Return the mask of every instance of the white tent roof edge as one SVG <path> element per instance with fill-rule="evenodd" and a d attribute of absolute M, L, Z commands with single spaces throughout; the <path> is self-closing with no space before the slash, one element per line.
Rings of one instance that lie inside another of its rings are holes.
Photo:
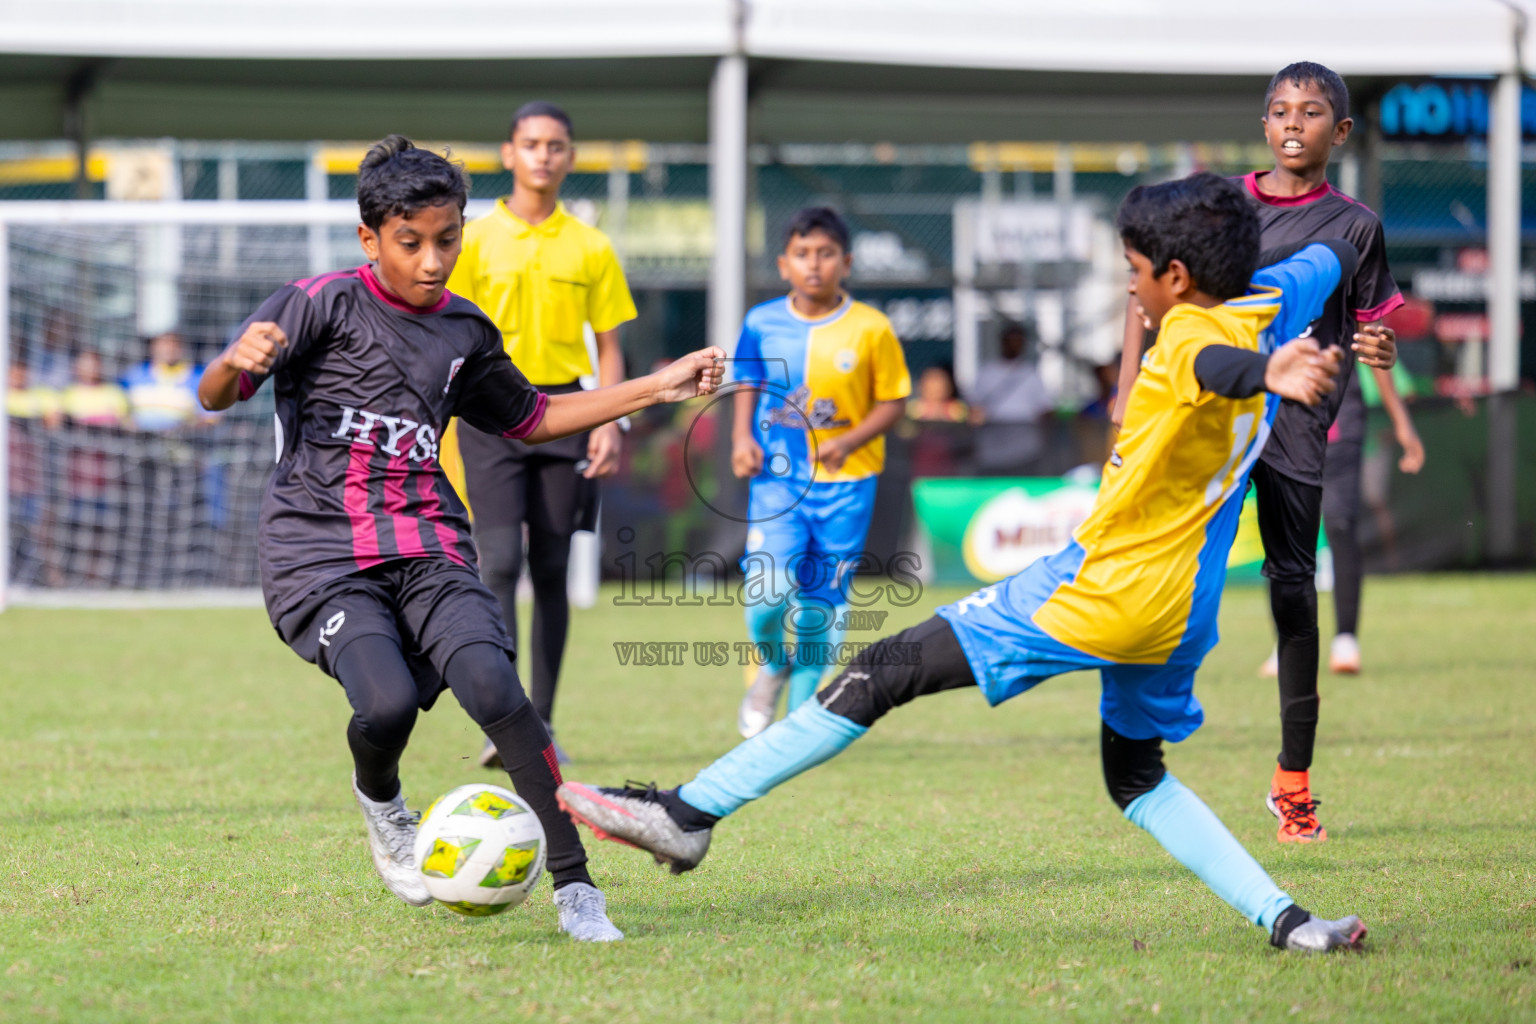
<path fill-rule="evenodd" d="M 743 47 L 748 56 L 903 65 L 1130 73 L 1266 74 L 1303 54 L 1347 74 L 1492 74 L 1513 66 L 1512 11 L 1502 0 L 1341 0 L 1307 4 L 1290 18 L 1325 18 L 1330 28 L 1301 42 L 1262 8 L 1219 0 L 1079 0 L 1071 5 L 1032 0 L 746 0 L 742 41 L 736 40 L 736 0 L 560 0 L 441 0 L 425 18 L 420 3 L 396 0 L 56 0 L 47 3 L 0 2 L 0 53 L 115 57 L 291 59 L 483 59 L 719 56 Z M 1531 0 L 1510 0 L 1525 10 Z"/>

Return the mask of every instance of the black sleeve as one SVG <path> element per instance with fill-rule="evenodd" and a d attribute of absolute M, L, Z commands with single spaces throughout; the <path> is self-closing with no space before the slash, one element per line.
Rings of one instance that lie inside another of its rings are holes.
<path fill-rule="evenodd" d="M 276 353 L 272 368 L 265 374 L 240 373 L 238 396 L 241 401 L 250 399 L 268 378 L 279 372 L 299 364 L 325 335 L 325 322 L 313 299 L 300 287 L 291 284 L 285 286 L 266 299 L 235 333 L 236 339 L 253 323 L 266 321 L 276 323 L 287 337 L 288 343 Z"/>
<path fill-rule="evenodd" d="M 1265 390 L 1264 383 L 1268 357 L 1259 352 L 1227 345 L 1213 344 L 1205 347 L 1194 358 L 1194 373 L 1202 389 L 1230 398 L 1248 398 Z"/>
<path fill-rule="evenodd" d="M 1356 246 L 1359 252 L 1358 265 L 1343 277 L 1348 283 L 1346 294 L 1351 315 L 1360 323 L 1377 321 L 1388 312 L 1403 304 L 1399 288 L 1390 271 L 1386 257 L 1384 234 L 1380 221 L 1373 217 L 1362 228 Z"/>
<path fill-rule="evenodd" d="M 501 347 L 499 332 L 490 347 L 482 350 L 469 360 L 462 372 L 463 380 L 454 412 L 477 429 L 509 438 L 522 439 L 532 432 L 543 418 L 547 397 L 530 384 Z"/>

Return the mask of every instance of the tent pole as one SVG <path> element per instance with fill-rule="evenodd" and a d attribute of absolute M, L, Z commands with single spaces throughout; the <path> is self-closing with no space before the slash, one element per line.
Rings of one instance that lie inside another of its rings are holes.
<path fill-rule="evenodd" d="M 742 52 L 721 56 L 711 82 L 709 111 L 710 195 L 714 228 L 714 251 L 709 283 L 708 306 L 709 342 L 733 353 L 744 311 L 746 266 L 746 208 L 748 165 L 747 140 L 747 59 Z"/>
<path fill-rule="evenodd" d="M 1489 399 L 1489 431 L 1486 554 L 1488 561 L 1497 564 L 1511 561 L 1517 553 L 1516 500 L 1517 445 L 1514 398 L 1518 385 L 1520 338 L 1520 282 L 1522 134 L 1520 106 L 1523 81 L 1517 69 L 1501 74 L 1492 95 L 1488 156 L 1488 245 L 1490 264 L 1488 367 Z"/>

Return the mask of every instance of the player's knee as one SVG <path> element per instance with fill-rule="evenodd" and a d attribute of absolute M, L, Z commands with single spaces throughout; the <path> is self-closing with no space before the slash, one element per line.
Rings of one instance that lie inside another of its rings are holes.
<path fill-rule="evenodd" d="M 370 702 L 362 707 L 356 708 L 354 716 L 361 736 L 370 746 L 383 751 L 397 750 L 406 746 L 414 726 L 418 711 L 418 705 L 413 691 L 410 696 L 394 695 Z"/>
<path fill-rule="evenodd" d="M 522 564 L 521 552 L 510 544 L 494 544 L 478 537 L 482 577 L 488 586 L 495 587 L 511 582 L 515 582 L 521 572 Z M 516 543 L 521 544 L 520 536 Z"/>
<path fill-rule="evenodd" d="M 528 703 L 528 699 L 519 681 L 507 652 L 500 645 L 484 642 L 468 645 L 455 652 L 446 666 L 445 678 L 455 697 L 473 721 L 482 726 L 503 720 Z"/>
<path fill-rule="evenodd" d="M 1123 812 L 1134 800 L 1155 788 L 1166 775 L 1160 738 L 1136 740 L 1121 735 L 1103 722 L 1101 733 L 1101 751 L 1105 783 L 1111 798 Z"/>
<path fill-rule="evenodd" d="M 902 694 L 911 689 L 901 685 L 900 674 L 914 670 L 900 655 L 901 651 L 893 647 L 894 638 L 887 637 L 862 651 L 817 694 L 816 699 L 825 709 L 867 728 L 897 705 L 906 701 Z"/>
<path fill-rule="evenodd" d="M 1271 580 L 1270 586 L 1272 611 L 1277 630 L 1282 639 L 1305 638 L 1317 632 L 1317 594 L 1314 579 L 1309 577 L 1281 581 Z"/>
<path fill-rule="evenodd" d="M 529 553 L 528 560 L 530 577 L 542 589 L 552 586 L 564 587 L 569 572 L 569 542 L 563 545 L 556 543 L 534 546 Z"/>

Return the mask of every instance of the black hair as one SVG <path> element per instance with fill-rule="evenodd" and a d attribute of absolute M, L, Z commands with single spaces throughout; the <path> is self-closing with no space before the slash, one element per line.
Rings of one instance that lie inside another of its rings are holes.
<path fill-rule="evenodd" d="M 548 101 L 537 100 L 524 103 L 513 115 L 509 127 L 508 138 L 515 136 L 517 128 L 523 120 L 534 117 L 546 117 L 554 119 L 564 126 L 569 137 L 574 139 L 574 131 L 572 122 L 568 114 L 560 107 Z"/>
<path fill-rule="evenodd" d="M 816 231 L 822 231 L 838 244 L 846 255 L 850 250 L 850 238 L 848 226 L 841 216 L 834 210 L 828 207 L 810 207 L 799 210 L 791 219 L 785 230 L 784 243 L 786 249 L 794 238 L 806 236 Z"/>
<path fill-rule="evenodd" d="M 1185 264 L 1199 289 L 1222 301 L 1243 295 L 1258 264 L 1260 252 L 1260 222 L 1251 204 L 1238 185 L 1209 172 L 1201 172 L 1179 180 L 1135 187 L 1127 196 L 1117 214 L 1117 227 L 1124 244 L 1149 259 L 1155 274 L 1162 275 L 1176 258 Z"/>
<path fill-rule="evenodd" d="M 1326 96 L 1332 108 L 1335 124 L 1349 117 L 1349 92 L 1341 76 L 1327 67 L 1317 63 L 1304 61 L 1290 64 L 1275 74 L 1267 88 L 1264 101 L 1265 117 L 1267 117 L 1271 100 L 1276 90 L 1285 83 L 1300 87 L 1314 86 Z"/>
<path fill-rule="evenodd" d="M 405 136 L 394 134 L 372 146 L 360 164 L 357 179 L 357 194 L 362 222 L 372 230 L 378 231 L 385 222 L 395 216 L 410 216 L 426 207 L 455 204 L 462 215 L 468 196 L 468 180 L 462 167 L 431 151 L 418 148 Z"/>

